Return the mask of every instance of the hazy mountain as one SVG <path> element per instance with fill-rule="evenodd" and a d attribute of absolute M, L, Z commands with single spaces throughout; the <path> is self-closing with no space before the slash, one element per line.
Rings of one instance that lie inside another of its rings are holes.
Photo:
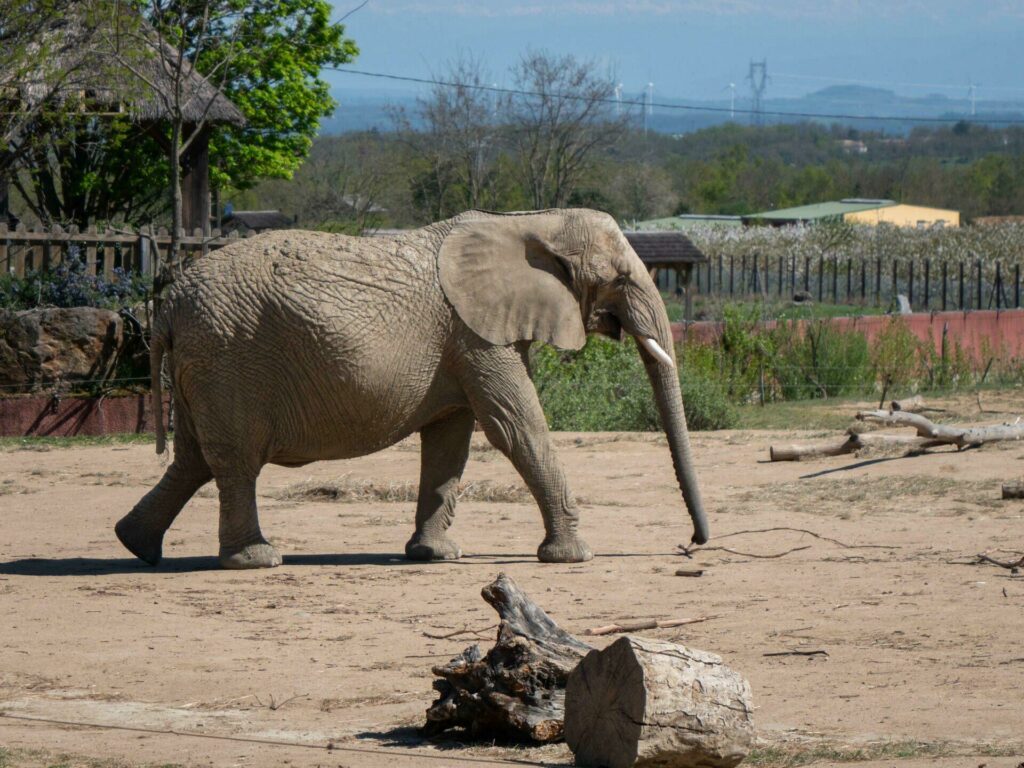
<path fill-rule="evenodd" d="M 916 97 L 902 95 L 888 89 L 858 85 L 837 85 L 827 87 L 796 98 L 771 98 L 770 93 L 763 103 L 763 122 L 768 123 L 815 121 L 829 124 L 838 123 L 862 130 L 883 130 L 889 133 L 906 134 L 916 123 L 900 119 L 909 117 L 986 120 L 1004 119 L 1024 120 L 1024 100 L 978 100 L 975 105 L 976 113 L 972 118 L 970 101 L 966 98 L 951 98 L 937 93 Z M 393 130 L 392 110 L 403 109 L 415 125 L 417 91 L 395 91 L 337 90 L 332 93 L 340 105 L 333 115 L 322 123 L 322 134 L 333 134 L 363 130 Z M 656 102 L 667 106 L 656 106 L 649 117 L 636 108 L 638 128 L 645 123 L 649 130 L 673 134 L 686 133 L 730 121 L 745 123 L 752 122 L 750 98 L 737 98 L 733 115 L 728 98 L 710 101 L 673 99 L 658 96 Z M 625 101 L 643 101 L 643 94 L 624 94 Z"/>

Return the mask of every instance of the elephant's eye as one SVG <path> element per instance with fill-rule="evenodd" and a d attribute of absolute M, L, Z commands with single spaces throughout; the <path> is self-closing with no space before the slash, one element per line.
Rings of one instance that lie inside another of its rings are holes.
<path fill-rule="evenodd" d="M 628 286 L 631 282 L 630 274 L 626 273 L 618 275 L 613 281 L 613 284 L 617 287 L 624 287 Z"/>

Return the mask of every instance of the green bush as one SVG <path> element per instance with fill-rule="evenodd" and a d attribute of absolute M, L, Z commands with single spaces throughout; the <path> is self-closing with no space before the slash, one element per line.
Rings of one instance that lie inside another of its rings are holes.
<path fill-rule="evenodd" d="M 783 400 L 839 397 L 860 394 L 872 388 L 875 377 L 866 337 L 858 331 L 842 331 L 827 320 L 816 320 L 808 323 L 802 333 L 795 324 L 782 322 L 771 332 L 775 354 L 771 363 L 771 375 Z"/>
<path fill-rule="evenodd" d="M 551 429 L 570 431 L 650 431 L 660 429 L 658 415 L 651 388 L 634 342 L 630 337 L 621 343 L 598 337 L 591 337 L 580 352 L 563 352 L 546 345 L 535 345 L 531 351 L 531 370 L 540 400 Z M 709 372 L 687 364 L 685 356 L 681 363 L 681 383 L 688 423 L 694 430 L 727 428 L 735 422 L 735 414 L 726 397 L 724 389 Z"/>

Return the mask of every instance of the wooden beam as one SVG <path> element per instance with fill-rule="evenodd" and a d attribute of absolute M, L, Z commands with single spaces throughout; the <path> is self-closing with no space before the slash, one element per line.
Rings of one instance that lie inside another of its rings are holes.
<path fill-rule="evenodd" d="M 204 236 L 208 236 L 211 230 L 210 213 L 209 156 L 209 131 L 204 127 L 194 139 L 184 160 L 185 166 L 182 181 L 183 216 L 183 228 L 190 233 L 197 229 L 201 230 Z"/>

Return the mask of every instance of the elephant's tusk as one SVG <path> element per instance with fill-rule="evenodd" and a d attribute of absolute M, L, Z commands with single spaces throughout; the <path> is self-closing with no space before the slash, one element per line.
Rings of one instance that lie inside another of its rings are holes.
<path fill-rule="evenodd" d="M 675 363 L 671 357 L 654 339 L 646 337 L 638 337 L 639 342 L 648 352 L 660 362 L 671 367 L 675 367 Z"/>

